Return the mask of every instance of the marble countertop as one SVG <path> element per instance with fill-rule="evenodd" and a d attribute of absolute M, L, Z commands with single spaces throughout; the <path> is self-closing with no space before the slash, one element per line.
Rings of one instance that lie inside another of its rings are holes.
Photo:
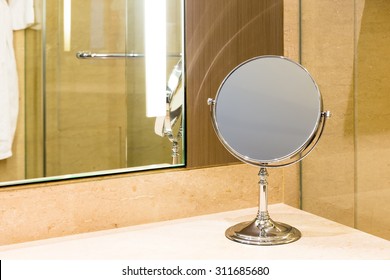
<path fill-rule="evenodd" d="M 357 230 L 282 204 L 269 205 L 270 216 L 273 220 L 289 224 L 299 229 L 302 234 L 302 238 L 295 242 L 286 245 L 264 246 L 243 245 L 229 240 L 224 236 L 225 230 L 232 225 L 240 222 L 252 220 L 256 216 L 257 209 L 253 208 L 194 217 L 96 232 L 4 246 L 0 246 L 0 259 L 98 259 L 102 260 L 113 259 L 175 260 L 228 259 L 265 259 L 269 260 L 302 259 L 341 259 L 386 260 L 390 259 L 390 241 L 385 240 Z"/>

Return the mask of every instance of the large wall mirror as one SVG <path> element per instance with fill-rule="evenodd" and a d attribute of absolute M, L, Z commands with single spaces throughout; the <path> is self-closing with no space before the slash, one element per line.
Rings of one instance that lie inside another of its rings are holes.
<path fill-rule="evenodd" d="M 184 149 L 182 133 L 184 118 L 184 69 L 185 63 L 183 54 L 184 36 L 184 0 L 63 0 L 57 1 L 35 0 L 35 23 L 25 31 L 25 90 L 21 97 L 25 103 L 20 106 L 18 127 L 14 140 L 13 156 L 0 161 L 0 186 L 76 177 L 178 166 L 184 165 Z"/>
<path fill-rule="evenodd" d="M 154 6 L 153 11 L 166 11 L 165 25 L 156 23 L 157 15 L 153 15 L 152 35 L 156 38 L 162 34 L 157 28 L 165 26 L 166 30 L 165 71 L 163 89 L 158 90 L 159 98 L 166 98 L 165 109 L 169 108 L 169 114 L 157 117 L 146 117 L 147 74 L 145 36 L 151 32 L 146 32 L 145 5 L 149 0 L 34 0 L 38 22 L 26 30 L 24 57 L 25 87 L 14 144 L 14 154 L 10 159 L 0 160 L 0 186 L 6 186 L 59 178 L 76 178 L 88 175 L 105 174 L 181 166 L 192 168 L 220 165 L 238 161 L 220 143 L 215 134 L 209 119 L 209 111 L 205 103 L 207 98 L 214 95 L 223 79 L 234 66 L 252 57 L 266 54 L 283 55 L 283 0 L 263 1 L 253 0 L 150 0 L 155 4 L 165 1 L 166 8 Z M 184 92 L 186 105 L 184 115 L 183 98 Z"/>

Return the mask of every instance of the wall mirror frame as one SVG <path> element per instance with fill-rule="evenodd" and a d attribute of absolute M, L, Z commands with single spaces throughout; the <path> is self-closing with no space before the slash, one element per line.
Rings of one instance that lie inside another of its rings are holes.
<path fill-rule="evenodd" d="M 268 1 L 248 0 L 217 0 L 213 1 L 205 0 L 183 0 L 184 20 L 183 26 L 184 42 L 183 55 L 185 63 L 183 80 L 185 88 L 185 124 L 183 145 L 185 149 L 185 162 L 179 166 L 187 169 L 236 163 L 239 161 L 225 150 L 216 137 L 209 119 L 209 110 L 205 109 L 204 103 L 210 95 L 218 89 L 219 85 L 232 67 L 254 56 L 271 54 L 283 55 L 283 0 Z M 144 171 L 148 169 L 135 167 L 130 170 L 126 169 L 106 169 L 88 175 L 95 176 Z M 26 180 L 1 180 L 0 185 L 4 187 L 27 184 Z M 97 63 L 103 64 L 103 60 L 79 59 L 78 63 L 90 64 Z M 52 178 L 38 178 L 27 182 L 33 183 L 52 181 Z M 72 59 L 78 51 L 93 51 L 93 49 L 81 46 L 72 53 Z M 68 174 L 61 179 L 73 179 L 83 177 L 73 173 Z M 56 26 L 52 33 L 56 36 L 62 32 L 62 28 Z M 120 59 L 111 59 L 104 61 L 110 63 L 119 63 Z M 167 149 L 171 149 L 171 143 L 168 139 L 164 139 Z M 31 63 L 26 66 L 26 71 L 30 71 Z M 170 72 L 177 61 L 173 61 Z M 54 47 L 50 45 L 48 49 L 52 51 Z M 151 164 L 149 170 L 156 168 Z M 62 14 L 58 18 L 61 23 Z M 156 119 L 152 119 L 152 127 Z M 35 152 L 41 152 L 38 147 Z M 67 1 L 53 1 L 63 3 Z M 91 20 L 86 16 L 84 20 Z M 110 31 L 115 30 L 107 26 Z M 2 168 L 0 160 L 0 174 Z M 6 169 L 6 173 L 13 172 Z M 38 41 L 42 38 L 34 38 Z M 38 89 L 42 86 L 38 84 Z M 171 155 L 167 161 L 171 160 Z"/>

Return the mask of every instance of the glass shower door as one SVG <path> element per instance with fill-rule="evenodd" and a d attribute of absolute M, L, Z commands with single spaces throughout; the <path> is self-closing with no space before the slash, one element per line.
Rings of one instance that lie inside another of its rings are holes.
<path fill-rule="evenodd" d="M 163 134 L 156 133 L 157 118 L 146 115 L 145 48 L 145 0 L 80 0 L 38 1 L 41 5 L 42 22 L 28 31 L 26 37 L 26 131 L 26 178 L 48 177 L 62 175 L 71 175 L 79 178 L 81 173 L 104 172 L 125 168 L 148 169 L 172 166 L 172 142 Z M 159 93 L 163 101 L 163 113 L 165 113 L 166 87 L 171 71 L 182 58 L 183 32 L 183 0 L 166 0 L 166 53 L 166 66 L 163 72 L 166 77 Z M 183 146 L 181 137 L 180 142 L 180 164 L 183 163 Z"/>
<path fill-rule="evenodd" d="M 61 1 L 46 1 L 46 18 L 45 67 L 44 71 L 45 81 L 45 90 L 44 94 L 45 106 L 45 176 L 50 176 L 111 169 L 126 167 L 126 143 L 127 127 L 126 120 L 127 116 L 126 95 L 126 64 L 124 59 L 94 60 L 78 59 L 75 54 L 80 51 L 90 50 L 98 53 L 124 53 L 126 46 L 126 29 L 125 0 L 113 0 L 109 1 L 99 0 L 63 0 Z"/>
<path fill-rule="evenodd" d="M 332 112 L 333 116 L 329 121 L 322 140 L 311 156 L 302 162 L 302 209 L 390 240 L 390 171 L 390 95 L 390 60 L 388 54 L 388 48 L 390 44 L 390 1 L 375 0 L 321 1 L 300 0 L 301 26 L 301 61 L 314 75 L 323 94 L 325 106 Z"/>

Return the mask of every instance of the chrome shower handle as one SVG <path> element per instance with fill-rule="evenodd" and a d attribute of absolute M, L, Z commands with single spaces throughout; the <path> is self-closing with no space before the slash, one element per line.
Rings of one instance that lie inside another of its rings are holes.
<path fill-rule="evenodd" d="M 146 56 L 144 54 L 136 53 L 93 53 L 89 51 L 80 51 L 76 53 L 76 57 L 79 59 L 108 59 L 129 58 L 142 58 Z M 179 53 L 180 54 L 167 54 L 168 57 L 179 57 L 183 56 Z"/>
<path fill-rule="evenodd" d="M 113 59 L 117 58 L 136 57 L 144 57 L 144 55 L 143 54 L 131 53 L 93 53 L 89 51 L 80 51 L 76 53 L 76 57 L 79 59 Z"/>

